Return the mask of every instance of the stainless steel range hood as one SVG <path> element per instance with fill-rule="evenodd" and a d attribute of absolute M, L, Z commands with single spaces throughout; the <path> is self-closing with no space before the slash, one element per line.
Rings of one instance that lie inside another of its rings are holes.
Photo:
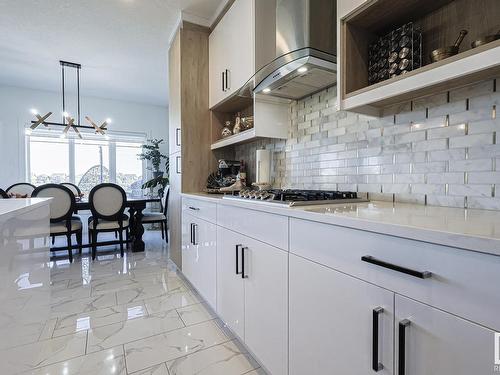
<path fill-rule="evenodd" d="M 257 72 L 253 78 L 254 94 L 262 93 L 271 96 L 275 96 L 288 99 L 301 99 L 336 83 L 337 79 L 336 42 L 336 0 L 276 0 L 276 58 Z"/>

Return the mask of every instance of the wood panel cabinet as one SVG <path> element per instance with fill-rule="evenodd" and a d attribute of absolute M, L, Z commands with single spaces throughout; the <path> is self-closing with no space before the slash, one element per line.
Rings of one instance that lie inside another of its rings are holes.
<path fill-rule="evenodd" d="M 206 125 L 210 120 L 208 105 L 208 41 L 209 29 L 186 22 L 182 22 L 173 39 L 169 49 L 169 130 L 170 188 L 169 204 L 170 256 L 178 267 L 182 267 L 181 236 L 181 192 L 200 192 L 205 186 L 206 178 L 216 165 L 216 159 L 210 150 L 211 138 L 210 128 Z"/>
<path fill-rule="evenodd" d="M 315 374 L 331 374 L 356 375 L 372 373 L 375 364 L 379 374 L 393 374 L 393 354 L 392 349 L 394 313 L 394 293 L 387 290 L 341 273 L 303 258 L 290 254 L 290 263 L 289 276 L 290 284 L 289 319 L 290 375 Z"/>
<path fill-rule="evenodd" d="M 182 223 L 182 263 L 183 273 L 198 291 L 213 308 L 216 309 L 216 256 L 217 248 L 216 225 L 183 212 Z"/>
<path fill-rule="evenodd" d="M 210 35 L 209 40 L 209 81 L 210 91 L 209 105 L 212 107 L 231 95 L 241 88 L 253 75 L 255 67 L 254 40 L 254 16 L 255 4 L 254 0 L 236 0 L 231 6 L 227 12 L 217 25 Z"/>
<path fill-rule="evenodd" d="M 217 232 L 218 243 L 217 252 L 217 312 L 235 333 L 239 336 L 262 363 L 273 375 L 283 375 L 288 373 L 288 330 L 287 323 L 288 301 L 288 253 L 284 251 L 219 226 Z"/>

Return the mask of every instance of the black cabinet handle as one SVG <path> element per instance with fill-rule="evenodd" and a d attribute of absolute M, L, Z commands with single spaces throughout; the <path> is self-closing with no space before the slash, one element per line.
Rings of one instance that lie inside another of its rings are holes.
<path fill-rule="evenodd" d="M 190 206 L 188 208 L 195 211 L 199 211 L 200 209 L 196 207 Z"/>
<path fill-rule="evenodd" d="M 225 87 L 226 91 L 230 89 L 229 80 L 229 71 L 227 68 L 225 71 Z"/>
<path fill-rule="evenodd" d="M 248 275 L 245 275 L 245 250 L 248 250 L 248 247 L 242 247 L 241 249 L 242 267 L 241 273 L 242 279 L 248 278 Z"/>
<path fill-rule="evenodd" d="M 193 224 L 193 245 L 197 245 L 199 244 L 198 241 L 198 236 L 197 231 L 198 233 L 198 226 L 197 224 Z"/>
<path fill-rule="evenodd" d="M 430 278 L 432 275 L 432 273 L 428 271 L 418 271 L 407 268 L 397 265 L 386 262 L 367 255 L 368 256 L 362 256 L 361 259 L 362 261 L 366 262 L 386 268 L 422 279 Z"/>
<path fill-rule="evenodd" d="M 193 223 L 191 223 L 190 226 L 190 243 L 193 244 L 194 244 L 193 233 Z"/>
<path fill-rule="evenodd" d="M 180 128 L 176 128 L 176 136 L 175 134 L 176 142 L 176 146 L 181 146 L 180 141 L 180 139 L 179 134 L 181 129 Z"/>
<path fill-rule="evenodd" d="M 373 323 L 372 332 L 372 368 L 376 373 L 384 368 L 383 364 L 379 362 L 379 315 L 385 310 L 381 307 L 376 307 L 378 308 L 373 309 L 372 314 Z"/>
<path fill-rule="evenodd" d="M 398 338 L 399 336 L 398 355 L 398 375 L 405 375 L 405 371 L 406 365 L 405 361 L 406 359 L 405 355 L 406 353 L 406 327 L 410 326 L 410 321 L 407 319 L 405 319 L 399 322 Z"/>
<path fill-rule="evenodd" d="M 181 172 L 179 167 L 181 156 L 177 156 L 176 159 L 176 173 L 180 174 Z"/>
<path fill-rule="evenodd" d="M 225 89 L 225 72 L 222 72 L 222 90 L 223 92 L 227 91 Z"/>
<path fill-rule="evenodd" d="M 237 244 L 236 246 L 235 244 L 235 260 L 236 258 L 235 266 L 236 272 L 235 270 L 236 275 L 238 275 L 242 273 L 239 269 L 239 249 L 242 245 L 241 244 Z"/>

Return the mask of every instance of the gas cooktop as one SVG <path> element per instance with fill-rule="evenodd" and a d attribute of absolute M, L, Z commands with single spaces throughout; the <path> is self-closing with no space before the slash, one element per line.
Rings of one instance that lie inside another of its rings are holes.
<path fill-rule="evenodd" d="M 242 200 L 263 203 L 277 204 L 285 206 L 299 206 L 325 204 L 340 203 L 365 202 L 366 200 L 358 197 L 356 192 L 327 191 L 315 190 L 298 190 L 294 189 L 284 190 L 279 189 L 263 190 L 256 190 L 247 189 L 228 195 L 224 195 L 222 199 Z"/>

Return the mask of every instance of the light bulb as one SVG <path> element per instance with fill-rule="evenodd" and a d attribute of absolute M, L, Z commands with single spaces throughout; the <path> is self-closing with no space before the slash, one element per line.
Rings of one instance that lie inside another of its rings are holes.
<path fill-rule="evenodd" d="M 265 88 L 264 90 L 263 88 L 263 93 L 268 93 L 272 90 L 269 88 Z"/>
<path fill-rule="evenodd" d="M 65 111 L 61 114 L 66 118 L 69 117 L 69 113 Z"/>
<path fill-rule="evenodd" d="M 30 110 L 30 111 L 33 115 L 37 115 L 39 113 L 37 109 L 33 108 L 31 109 Z"/>
<path fill-rule="evenodd" d="M 111 124 L 112 123 L 112 119 L 110 118 L 106 118 L 105 122 L 106 120 L 106 123 Z"/>
<path fill-rule="evenodd" d="M 307 67 L 301 67 L 296 70 L 300 73 L 304 73 L 307 72 L 308 68 L 307 70 Z"/>

